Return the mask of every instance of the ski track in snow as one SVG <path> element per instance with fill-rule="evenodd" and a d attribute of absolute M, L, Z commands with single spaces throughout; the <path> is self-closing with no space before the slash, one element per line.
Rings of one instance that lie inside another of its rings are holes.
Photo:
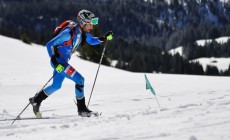
<path fill-rule="evenodd" d="M 112 98 L 110 102 L 102 100 L 94 107 L 103 109 L 101 117 L 83 118 L 77 116 L 76 108 L 70 105 L 63 106 L 57 105 L 52 105 L 51 109 L 42 108 L 43 112 L 45 116 L 56 116 L 57 119 L 38 120 L 22 120 L 16 121 L 14 125 L 10 125 L 11 121 L 0 122 L 0 139 L 2 135 L 4 139 L 29 139 L 34 135 L 40 135 L 42 139 L 64 139 L 66 135 L 75 136 L 84 138 L 84 135 L 91 134 L 86 139 L 151 139 L 155 138 L 158 139 L 189 139 L 212 138 L 212 136 L 218 139 L 228 139 L 230 134 L 223 134 L 219 136 L 213 131 L 219 130 L 219 134 L 224 128 L 229 130 L 230 122 L 229 114 L 230 108 L 230 96 L 226 93 L 222 94 L 212 91 L 205 93 L 194 93 L 177 95 L 178 99 L 183 98 L 190 98 L 190 95 L 197 98 L 190 102 L 182 104 L 178 102 L 176 103 L 172 101 L 177 98 L 171 97 L 163 97 L 159 98 L 161 102 L 164 106 L 164 99 L 166 103 L 170 102 L 174 105 L 172 106 L 163 107 L 160 109 L 156 106 L 156 102 L 152 98 L 140 97 L 139 99 L 135 97 L 118 100 Z M 20 111 L 21 107 L 16 110 L 7 111 L 5 108 L 0 114 L 0 119 L 8 118 L 12 118 Z M 128 104 L 146 104 L 141 107 L 124 107 L 118 112 L 114 112 L 112 108 L 107 110 L 107 106 L 114 107 L 117 103 L 121 106 L 125 106 Z M 32 118 L 32 108 L 30 107 L 22 117 L 28 116 Z M 48 132 L 55 132 L 55 136 L 47 136 Z M 206 133 L 202 136 L 203 132 L 209 131 L 210 137 Z M 65 113 L 69 113 L 69 115 L 65 115 Z M 75 138 L 67 136 L 71 139 Z M 8 113 L 13 111 L 13 114 Z"/>
<path fill-rule="evenodd" d="M 98 117 L 84 118 L 77 116 L 77 108 L 73 101 L 74 95 L 74 83 L 68 80 L 64 81 L 62 89 L 52 95 L 43 102 L 41 108 L 44 117 L 52 117 L 55 119 L 25 120 L 18 120 L 11 126 L 12 121 L 2 121 L 6 119 L 14 119 L 27 104 L 29 97 L 33 96 L 51 76 L 52 72 L 48 62 L 48 57 L 45 49 L 36 45 L 31 46 L 24 44 L 20 41 L 0 36 L 0 41 L 5 42 L 6 46 L 1 46 L 0 59 L 0 65 L 6 67 L 0 71 L 0 140 L 16 140 L 20 139 L 25 140 L 67 140 L 77 139 L 86 140 L 149 140 L 155 139 L 160 140 L 230 140 L 230 93 L 230 77 L 222 77 L 182 75 L 158 74 L 147 74 L 149 80 L 156 92 L 157 98 L 161 107 L 159 108 L 154 97 L 150 92 L 145 90 L 145 82 L 143 73 L 133 73 L 102 66 L 100 70 L 95 88 L 89 108 L 103 113 Z M 97 64 L 82 60 L 77 57 L 73 57 L 71 61 L 77 68 L 85 77 L 85 93 L 87 101 L 89 96 L 97 68 Z M 28 118 L 33 117 L 32 108 L 30 105 L 21 116 L 21 118 Z M 21 69 L 15 72 L 14 68 L 19 65 Z M 24 53 L 22 59 L 18 56 Z M 12 57 L 5 59 L 10 54 Z M 11 49 L 14 49 L 13 53 Z"/>

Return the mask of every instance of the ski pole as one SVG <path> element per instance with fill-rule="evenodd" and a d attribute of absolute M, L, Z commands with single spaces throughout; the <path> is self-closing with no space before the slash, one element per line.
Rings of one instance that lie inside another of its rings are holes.
<path fill-rule="evenodd" d="M 107 44 L 107 40 L 104 46 L 104 47 L 101 58 L 100 59 L 99 65 L 97 70 L 95 78 L 91 92 L 90 96 L 87 107 L 88 107 L 91 99 L 94 88 L 98 74 L 100 68 L 101 62 L 102 64 L 102 59 L 103 59 L 106 48 Z"/>
<path fill-rule="evenodd" d="M 57 73 L 55 70 L 55 73 L 53 75 L 46 83 L 41 89 L 39 92 L 41 92 L 46 86 L 54 77 Z"/>
<path fill-rule="evenodd" d="M 11 124 L 12 125 L 20 116 L 27 108 L 30 104 L 29 102 L 26 106 L 19 114 L 13 121 Z M 53 78 L 56 74 L 57 73 L 56 71 L 53 75 L 46 83 L 42 88 L 37 94 L 42 91 L 45 87 Z M 35 96 L 36 96 L 36 95 L 35 94 Z"/>
<path fill-rule="evenodd" d="M 12 125 L 20 116 L 26 109 L 30 104 L 29 102 L 27 105 L 20 113 L 13 121 L 11 124 Z"/>

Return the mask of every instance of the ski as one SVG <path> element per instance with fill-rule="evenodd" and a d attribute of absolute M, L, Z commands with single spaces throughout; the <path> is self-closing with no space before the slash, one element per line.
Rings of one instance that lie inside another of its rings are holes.
<path fill-rule="evenodd" d="M 57 119 L 61 119 L 71 117 L 77 117 L 77 115 L 65 115 L 63 116 L 58 116 L 54 117 L 56 116 L 48 117 L 43 117 L 39 118 L 35 117 L 22 117 L 22 118 L 20 117 L 15 120 L 21 121 L 20 120 L 22 121 L 25 120 L 42 120 Z M 85 117 L 90 117 L 94 116 L 92 117 L 97 117 L 103 114 L 101 113 L 103 112 L 94 112 L 94 111 L 89 113 L 85 113 L 78 116 Z M 0 122 L 7 121 L 12 121 L 16 119 L 12 118 L 6 118 L 4 119 L 0 119 Z"/>
<path fill-rule="evenodd" d="M 92 111 L 94 112 L 86 113 L 88 112 L 78 113 L 79 116 L 84 117 L 91 117 L 92 116 L 97 117 L 101 115 L 103 113 L 101 112 L 96 112 Z"/>
<path fill-rule="evenodd" d="M 58 118 L 50 117 L 43 117 L 39 118 L 33 117 L 26 117 L 24 118 L 17 118 L 17 120 L 37 120 L 42 119 L 40 120 L 45 119 L 56 119 Z M 7 118 L 5 119 L 1 119 L 0 121 L 11 121 L 16 119 L 11 118 Z"/>
<path fill-rule="evenodd" d="M 25 108 L 21 111 L 15 119 L 11 119 L 14 121 L 10 124 L 12 125 L 15 121 L 19 119 L 21 114 L 25 111 L 30 104 L 31 103 L 28 103 Z"/>
<path fill-rule="evenodd" d="M 93 116 L 97 117 L 102 115 L 102 112 L 91 112 L 91 115 L 95 115 Z"/>

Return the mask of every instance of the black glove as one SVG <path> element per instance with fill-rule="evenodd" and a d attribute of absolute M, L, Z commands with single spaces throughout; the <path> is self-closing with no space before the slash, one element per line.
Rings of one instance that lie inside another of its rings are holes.
<path fill-rule="evenodd" d="M 111 31 L 107 31 L 109 32 L 106 32 L 103 36 L 99 37 L 99 40 L 103 42 L 107 40 L 112 40 L 113 38 L 113 34 L 115 34 Z"/>

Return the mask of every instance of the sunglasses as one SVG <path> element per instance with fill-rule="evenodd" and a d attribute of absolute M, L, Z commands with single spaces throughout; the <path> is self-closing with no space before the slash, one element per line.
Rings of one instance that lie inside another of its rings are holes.
<path fill-rule="evenodd" d="M 99 20 L 99 18 L 92 18 L 90 23 L 93 25 L 97 25 Z"/>

